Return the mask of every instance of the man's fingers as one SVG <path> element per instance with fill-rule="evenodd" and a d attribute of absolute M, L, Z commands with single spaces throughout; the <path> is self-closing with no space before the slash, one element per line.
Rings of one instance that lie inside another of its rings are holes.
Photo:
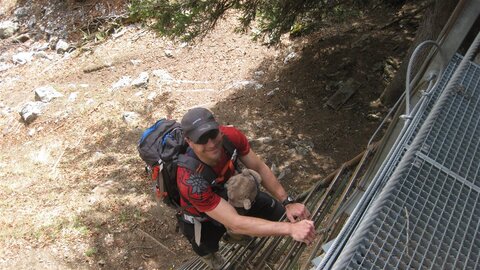
<path fill-rule="evenodd" d="M 288 212 L 287 213 L 287 218 L 288 218 L 290 222 L 294 223 L 296 221 L 294 216 Z"/>
<path fill-rule="evenodd" d="M 314 241 L 316 237 L 315 238 L 315 234 L 310 234 L 304 239 L 306 240 L 302 241 L 308 245 L 312 244 Z"/>
<path fill-rule="evenodd" d="M 297 203 L 293 204 L 290 204 L 286 206 L 287 217 L 291 222 L 295 222 L 301 220 L 309 219 L 310 217 L 310 213 L 306 207 L 303 204 Z"/>
<path fill-rule="evenodd" d="M 314 222 L 310 220 L 301 220 L 294 224 L 294 229 L 291 236 L 297 241 L 299 241 L 305 243 L 309 246 L 314 241 L 316 234 L 315 228 L 314 226 Z"/>
<path fill-rule="evenodd" d="M 310 243 L 314 243 L 313 242 L 316 236 L 316 232 L 314 222 L 310 220 L 309 221 L 309 222 L 311 226 L 308 236 L 308 238 Z"/>
<path fill-rule="evenodd" d="M 309 219 L 310 217 L 310 213 L 306 207 L 305 206 L 304 217 L 305 219 Z"/>

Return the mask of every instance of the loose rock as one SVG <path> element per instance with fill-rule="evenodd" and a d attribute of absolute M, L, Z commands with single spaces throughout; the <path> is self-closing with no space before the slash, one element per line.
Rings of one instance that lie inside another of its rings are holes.
<path fill-rule="evenodd" d="M 78 95 L 78 92 L 73 92 L 75 93 L 71 93 L 68 98 L 69 101 L 71 102 L 75 101 Z"/>
<path fill-rule="evenodd" d="M 284 60 L 284 64 L 286 64 L 290 62 L 297 57 L 297 54 L 294 52 L 289 53 L 287 56 L 286 56 Z"/>
<path fill-rule="evenodd" d="M 154 99 L 157 95 L 157 93 L 155 92 L 150 93 L 147 97 L 147 100 L 151 100 L 150 101 L 154 100 Z"/>
<path fill-rule="evenodd" d="M 49 102 L 54 99 L 60 97 L 64 96 L 63 95 L 57 91 L 51 86 L 42 86 L 44 87 L 40 87 L 34 90 L 35 92 L 35 100 L 45 102 Z"/>
<path fill-rule="evenodd" d="M 158 77 L 161 81 L 171 81 L 175 79 L 170 75 L 170 73 L 168 71 L 161 69 L 157 70 L 155 70 L 152 72 L 154 76 Z"/>
<path fill-rule="evenodd" d="M 32 61 L 33 59 L 33 53 L 31 52 L 21 52 L 12 56 L 12 61 L 17 64 L 23 65 L 28 63 Z"/>
<path fill-rule="evenodd" d="M 132 80 L 131 79 L 129 76 L 123 76 L 122 78 L 113 84 L 112 85 L 112 90 L 116 90 L 130 85 Z"/>
<path fill-rule="evenodd" d="M 148 83 L 149 79 L 149 77 L 148 72 L 144 72 L 140 73 L 139 77 L 138 77 L 132 81 L 131 85 L 137 87 L 146 87 Z"/>
<path fill-rule="evenodd" d="M 258 90 L 262 88 L 264 86 L 256 81 L 236 81 L 238 82 L 234 82 L 226 87 L 228 89 L 240 90 L 245 89 L 251 89 Z"/>
<path fill-rule="evenodd" d="M 172 58 L 173 57 L 173 53 L 172 50 L 165 50 L 164 53 L 166 57 Z"/>
<path fill-rule="evenodd" d="M 132 124 L 136 123 L 139 118 L 139 115 L 137 113 L 133 112 L 124 112 L 122 117 L 124 121 L 128 124 Z"/>
<path fill-rule="evenodd" d="M 4 22 L 0 22 L 0 38 L 3 39 L 11 37 L 15 32 L 19 30 L 18 24 L 11 21 L 2 21 Z"/>
<path fill-rule="evenodd" d="M 36 101 L 38 102 L 27 102 L 23 107 L 20 112 L 20 114 L 24 122 L 28 124 L 29 123 L 33 122 L 39 115 L 41 115 L 43 107 L 44 107 L 44 103 L 42 102 Z"/>
<path fill-rule="evenodd" d="M 258 140 L 258 142 L 263 144 L 270 143 L 272 141 L 272 137 L 268 137 L 270 136 L 266 137 L 261 137 L 256 139 L 257 142 Z"/>
<path fill-rule="evenodd" d="M 68 50 L 70 46 L 67 42 L 61 39 L 56 43 L 55 48 L 56 52 L 61 54 L 67 51 L 69 51 Z"/>
<path fill-rule="evenodd" d="M 44 51 L 48 49 L 49 47 L 49 43 L 45 42 L 41 43 L 36 44 L 32 47 L 34 51 Z"/>
<path fill-rule="evenodd" d="M 378 121 L 382 119 L 381 114 L 380 112 L 376 113 L 371 113 L 367 115 L 367 119 L 371 121 Z"/>
<path fill-rule="evenodd" d="M 44 51 L 38 51 L 40 52 L 35 52 L 35 56 L 41 58 L 51 60 L 53 59 L 53 57 L 49 55 Z"/>
<path fill-rule="evenodd" d="M 138 66 L 142 61 L 141 60 L 133 59 L 129 61 L 133 64 L 131 65 Z"/>
<path fill-rule="evenodd" d="M 277 178 L 279 180 L 281 180 L 292 171 L 291 170 L 290 168 L 285 168 L 285 169 L 281 171 Z"/>
<path fill-rule="evenodd" d="M 271 167 L 270 168 L 273 174 L 276 175 L 279 173 L 278 167 L 277 167 L 275 163 L 272 163 Z"/>
<path fill-rule="evenodd" d="M 31 16 L 27 22 L 27 25 L 29 29 L 33 30 L 33 29 L 35 26 L 37 22 L 36 17 L 34 14 L 33 16 Z"/>
<path fill-rule="evenodd" d="M 265 73 L 266 72 L 259 70 L 261 71 L 257 71 L 254 73 L 254 77 L 256 78 L 259 78 L 263 76 Z"/>
<path fill-rule="evenodd" d="M 28 15 L 28 8 L 24 7 L 20 7 L 18 8 L 14 11 L 14 15 L 18 18 L 24 17 Z"/>
<path fill-rule="evenodd" d="M 267 97 L 272 97 L 275 93 L 275 92 L 279 90 L 279 88 L 275 88 L 275 89 L 270 91 L 267 93 L 266 94 Z"/>
<path fill-rule="evenodd" d="M 304 156 L 308 153 L 312 151 L 314 147 L 314 143 L 312 141 L 308 141 L 307 140 L 303 141 L 297 141 L 293 143 L 296 145 L 295 148 L 296 152 L 301 155 Z"/>

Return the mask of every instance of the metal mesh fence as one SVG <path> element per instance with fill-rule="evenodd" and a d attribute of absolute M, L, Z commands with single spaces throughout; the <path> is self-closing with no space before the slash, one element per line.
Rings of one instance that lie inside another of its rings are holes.
<path fill-rule="evenodd" d="M 344 269 L 474 269 L 479 268 L 480 238 L 479 230 L 480 218 L 480 152 L 478 148 L 480 144 L 480 131 L 478 127 L 480 120 L 480 67 L 470 62 L 456 87 L 447 93 L 446 99 L 430 126 L 417 149 L 409 149 L 414 138 L 452 73 L 452 69 L 460 62 L 457 55 L 451 62 L 438 88 L 426 103 L 425 109 L 419 112 L 412 122 L 413 128 L 405 134 L 409 137 L 399 154 L 414 151 L 403 157 L 392 177 L 369 210 L 343 251 L 333 268 Z"/>

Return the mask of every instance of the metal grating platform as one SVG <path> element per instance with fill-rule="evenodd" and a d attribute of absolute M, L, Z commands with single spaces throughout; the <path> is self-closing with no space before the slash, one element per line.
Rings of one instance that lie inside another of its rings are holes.
<path fill-rule="evenodd" d="M 480 131 L 478 127 L 480 120 L 480 67 L 469 62 L 466 71 L 461 74 L 460 84 L 447 93 L 440 106 L 435 101 L 452 75 L 452 68 L 458 65 L 459 59 L 457 55 L 450 63 L 438 88 L 419 110 L 412 124 L 412 128 L 406 132 L 406 138 L 393 160 L 400 161 L 391 163 L 396 170 L 386 173 L 385 177 L 390 179 L 369 209 L 332 267 L 338 269 L 477 269 L 480 265 L 480 150 Z M 430 118 L 427 131 L 417 135 L 427 116 L 434 106 L 439 106 L 434 118 Z"/>

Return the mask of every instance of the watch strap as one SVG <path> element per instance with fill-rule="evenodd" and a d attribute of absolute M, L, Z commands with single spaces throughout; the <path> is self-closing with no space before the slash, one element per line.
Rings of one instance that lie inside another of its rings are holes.
<path fill-rule="evenodd" d="M 295 202 L 293 198 L 289 196 L 287 196 L 287 197 L 283 202 L 282 200 L 282 205 L 285 207 L 287 205 Z"/>

